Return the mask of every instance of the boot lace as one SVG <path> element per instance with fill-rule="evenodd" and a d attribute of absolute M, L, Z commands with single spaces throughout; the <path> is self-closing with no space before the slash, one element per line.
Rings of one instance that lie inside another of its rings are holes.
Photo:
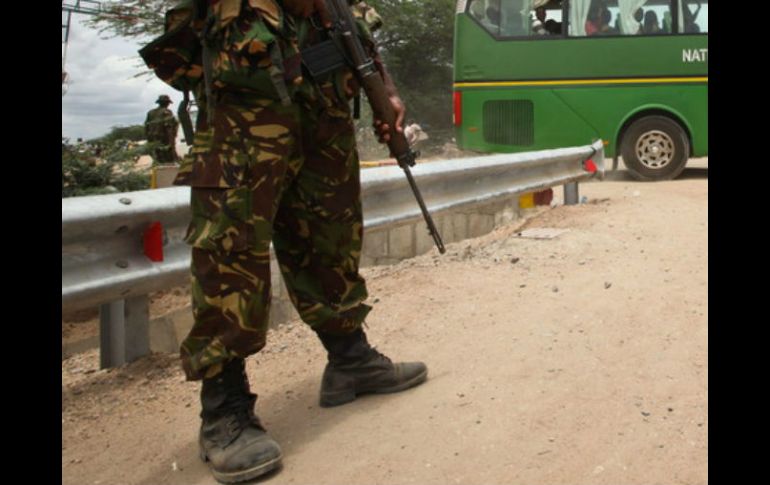
<path fill-rule="evenodd" d="M 388 357 L 377 350 L 376 347 L 372 347 L 370 348 L 371 360 L 375 360 L 384 361 L 385 363 L 392 364 L 392 360 Z"/>

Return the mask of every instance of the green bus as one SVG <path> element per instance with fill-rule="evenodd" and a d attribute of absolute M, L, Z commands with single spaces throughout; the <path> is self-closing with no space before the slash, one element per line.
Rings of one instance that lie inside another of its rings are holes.
<path fill-rule="evenodd" d="M 606 157 L 614 159 L 614 169 L 620 155 L 633 176 L 641 180 L 661 180 L 677 178 L 690 158 L 708 155 L 708 0 L 457 0 L 454 46 L 454 121 L 456 138 L 459 148 L 487 152 L 515 152 L 584 145 L 603 139 Z"/>

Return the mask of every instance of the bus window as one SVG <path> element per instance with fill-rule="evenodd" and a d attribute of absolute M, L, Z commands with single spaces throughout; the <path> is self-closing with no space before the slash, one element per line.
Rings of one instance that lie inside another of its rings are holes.
<path fill-rule="evenodd" d="M 671 32 L 671 9 L 669 0 L 570 0 L 570 21 L 569 36 L 620 35 L 657 35 Z"/>
<path fill-rule="evenodd" d="M 468 13 L 486 30 L 495 37 L 524 37 L 546 35 L 561 35 L 562 15 L 561 0 L 469 0 Z"/>
<path fill-rule="evenodd" d="M 500 35 L 504 37 L 512 37 L 528 35 L 528 26 L 524 15 L 525 11 L 523 7 L 523 1 L 519 0 L 506 0 L 500 2 Z"/>
<path fill-rule="evenodd" d="M 468 11 L 471 17 L 475 19 L 483 28 L 495 36 L 499 36 L 500 24 L 500 0 L 470 0 Z"/>
<path fill-rule="evenodd" d="M 679 0 L 679 10 L 680 14 L 679 19 L 679 31 L 687 34 L 698 33 L 708 33 L 708 0 Z"/>
<path fill-rule="evenodd" d="M 528 13 L 531 26 L 530 35 L 535 36 L 561 36 L 562 32 L 562 3 L 560 0 L 556 1 L 544 0 L 532 0 L 528 1 L 530 9 Z"/>

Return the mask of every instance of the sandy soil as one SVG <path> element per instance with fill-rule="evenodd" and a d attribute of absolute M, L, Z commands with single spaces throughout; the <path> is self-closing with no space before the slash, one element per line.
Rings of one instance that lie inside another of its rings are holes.
<path fill-rule="evenodd" d="M 376 347 L 396 359 L 423 359 L 430 368 L 429 380 L 423 385 L 400 394 L 366 397 L 339 408 L 323 409 L 317 405 L 317 391 L 326 356 L 310 331 L 297 321 L 271 332 L 268 348 L 248 361 L 248 373 L 258 398 L 256 411 L 284 451 L 284 468 L 259 481 L 278 484 L 489 484 L 703 484 L 708 482 L 708 278 L 708 169 L 692 168 L 680 180 L 646 185 L 614 173 L 607 182 L 580 185 L 588 204 L 552 208 L 522 226 L 510 225 L 481 238 L 448 245 L 446 255 L 431 253 L 393 266 L 366 269 L 373 310 L 366 330 Z M 215 484 L 197 455 L 198 383 L 185 383 L 175 355 L 156 354 L 116 369 L 98 370 L 98 353 L 93 350 L 62 361 L 62 468 L 64 484 Z M 529 239 L 518 234 L 534 227 L 567 229 L 554 239 Z"/>

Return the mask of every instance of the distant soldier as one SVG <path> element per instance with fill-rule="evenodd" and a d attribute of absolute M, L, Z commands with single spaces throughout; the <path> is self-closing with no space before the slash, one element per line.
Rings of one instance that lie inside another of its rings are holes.
<path fill-rule="evenodd" d="M 179 125 L 172 112 L 168 107 L 173 101 L 166 95 L 161 95 L 156 102 L 160 107 L 151 110 L 147 113 L 147 117 L 144 124 L 146 137 L 149 142 L 155 142 L 159 144 L 154 150 L 153 157 L 156 163 L 169 163 L 176 162 L 178 158 L 175 148 L 177 133 Z"/>

